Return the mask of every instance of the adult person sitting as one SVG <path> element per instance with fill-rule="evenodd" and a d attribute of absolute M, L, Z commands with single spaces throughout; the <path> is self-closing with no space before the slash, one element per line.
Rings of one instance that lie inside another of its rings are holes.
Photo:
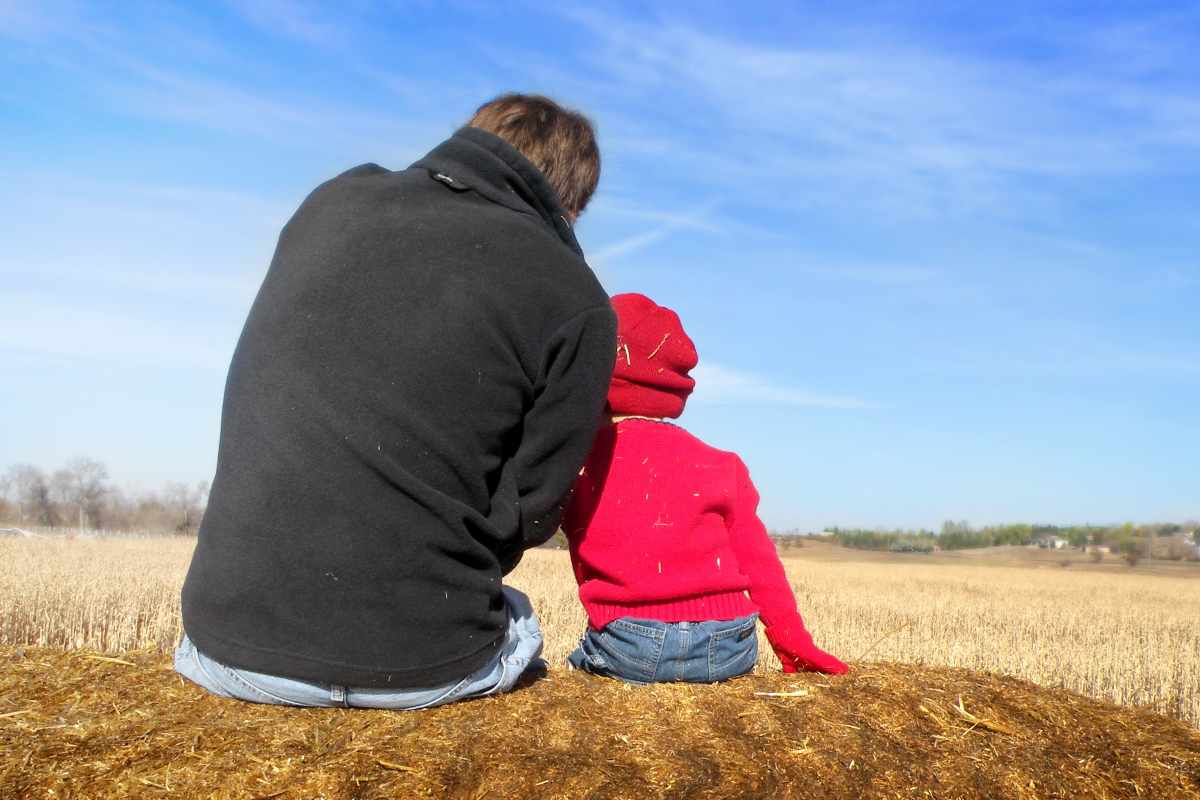
<path fill-rule="evenodd" d="M 525 551 L 554 535 L 565 497 L 588 450 L 602 411 L 615 353 L 615 320 L 607 296 L 586 263 L 571 228 L 599 182 L 599 152 L 588 119 L 540 96 L 505 95 L 483 105 L 468 124 L 405 171 L 361 165 L 319 186 L 288 221 L 234 353 L 225 390 L 217 471 L 182 595 L 184 637 L 174 657 L 177 671 L 215 694 L 257 702 L 317 706 L 419 708 L 509 690 L 541 649 L 541 632 L 527 597 L 501 583 Z"/>

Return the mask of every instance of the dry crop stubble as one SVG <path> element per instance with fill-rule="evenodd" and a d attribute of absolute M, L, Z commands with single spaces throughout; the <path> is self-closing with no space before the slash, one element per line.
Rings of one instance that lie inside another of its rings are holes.
<path fill-rule="evenodd" d="M 75 539 L 51 537 L 35 539 L 0 539 L 0 643 L 45 645 L 66 648 L 88 648 L 106 652 L 152 647 L 165 651 L 180 637 L 179 594 L 195 542 L 192 538 L 160 537 Z"/>
<path fill-rule="evenodd" d="M 1096 573 L 963 563 L 817 559 L 803 552 L 783 558 L 802 613 L 819 644 L 845 659 L 942 665 L 1008 674 L 1123 704 L 1144 705 L 1200 725 L 1200 580 L 1116 572 Z M 114 653 L 146 647 L 168 652 L 179 637 L 178 594 L 195 541 L 176 537 L 149 538 L 0 540 L 0 644 L 37 644 Z M 529 594 L 542 621 L 548 661 L 560 668 L 586 622 L 565 553 L 533 550 L 509 580 Z M 764 638 L 760 637 L 759 673 L 779 669 Z"/>

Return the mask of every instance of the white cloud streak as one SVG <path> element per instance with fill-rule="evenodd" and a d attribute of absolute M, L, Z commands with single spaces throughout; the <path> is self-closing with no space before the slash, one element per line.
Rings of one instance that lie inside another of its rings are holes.
<path fill-rule="evenodd" d="M 308 44 L 324 47 L 345 43 L 346 35 L 343 29 L 333 21 L 321 17 L 317 10 L 310 4 L 293 0 L 233 0 L 232 4 L 247 20 L 269 34 L 280 35 Z"/>
<path fill-rule="evenodd" d="M 691 372 L 696 381 L 696 388 L 691 402 L 714 405 L 757 405 L 791 407 L 806 407 L 843 410 L 857 410 L 875 408 L 873 404 L 852 396 L 821 393 L 779 384 L 762 376 L 713 363 L 703 363 Z"/>
<path fill-rule="evenodd" d="M 176 368 L 225 369 L 232 353 L 236 332 L 227 332 L 223 340 L 206 332 L 192 330 L 139 316 L 98 310 L 35 293 L 14 294 L 0 297 L 0 349 L 51 356 L 62 356 L 128 365 L 136 364 Z"/>
<path fill-rule="evenodd" d="M 716 208 L 716 203 L 710 201 L 693 212 L 682 214 L 666 212 L 625 209 L 627 213 L 634 213 L 643 218 L 657 223 L 651 229 L 631 235 L 605 245 L 593 251 L 588 259 L 599 268 L 603 268 L 630 254 L 643 250 L 670 236 L 677 231 L 687 229 L 711 233 L 721 232 L 719 224 L 711 221 L 711 212 Z"/>
<path fill-rule="evenodd" d="M 798 266 L 793 271 L 825 280 L 848 281 L 876 286 L 893 287 L 925 284 L 939 278 L 940 272 L 930 268 L 900 265 L 827 264 L 819 266 Z"/>
<path fill-rule="evenodd" d="M 995 57 L 970 56 L 896 36 L 884 43 L 863 35 L 838 37 L 836 43 L 808 46 L 765 45 L 697 29 L 685 21 L 633 22 L 592 11 L 570 13 L 597 38 L 595 66 L 623 86 L 632 99 L 654 104 L 668 86 L 670 100 L 690 109 L 680 120 L 679 140 L 669 144 L 672 159 L 707 179 L 737 184 L 742 195 L 753 195 L 756 183 L 773 192 L 789 185 L 790 196 L 773 198 L 776 203 L 870 205 L 903 217 L 989 212 L 1034 213 L 1055 202 L 1053 191 L 1028 185 L 1027 178 L 1056 181 L 1177 169 L 1177 150 L 1200 147 L 1200 104 L 1193 87 L 1146 82 L 1107 65 L 1102 53 L 1077 45 L 1078 34 L 1057 41 L 1054 68 Z M 622 134 L 625 147 L 649 141 L 651 150 L 663 148 L 660 133 L 632 126 Z M 1146 25 L 1135 41 L 1147 50 L 1162 29 Z"/>

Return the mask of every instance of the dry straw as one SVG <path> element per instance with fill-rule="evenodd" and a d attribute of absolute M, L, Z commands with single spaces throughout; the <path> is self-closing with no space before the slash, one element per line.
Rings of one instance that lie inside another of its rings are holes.
<path fill-rule="evenodd" d="M 825 800 L 892 798 L 1150 798 L 1172 800 L 1200 796 L 1200 733 L 1178 721 L 1008 679 L 948 669 L 860 663 L 849 677 L 836 679 L 808 674 L 751 676 L 716 686 L 665 685 L 637 688 L 560 669 L 507 695 L 421 712 L 388 712 L 258 706 L 210 696 L 172 673 L 165 656 L 148 650 L 124 655 L 132 666 L 56 650 L 0 648 L 0 797 L 176 797 L 239 798 L 639 798 L 819 798 Z"/>

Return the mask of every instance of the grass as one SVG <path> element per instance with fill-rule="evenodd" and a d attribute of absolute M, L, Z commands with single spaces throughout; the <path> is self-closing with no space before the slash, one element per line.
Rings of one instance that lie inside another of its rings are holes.
<path fill-rule="evenodd" d="M 802 613 L 820 645 L 849 661 L 865 660 L 963 668 L 1016 676 L 1047 687 L 1061 687 L 1118 704 L 1143 706 L 1200 726 L 1200 583 L 1195 570 L 1175 569 L 1164 574 L 1083 564 L 1066 571 L 1056 565 L 1014 551 L 971 558 L 861 555 L 836 548 L 811 546 L 784 556 Z M 188 538 L 0 540 L 0 644 L 82 648 L 115 654 L 144 647 L 167 653 L 179 637 L 178 594 L 194 542 Z M 546 658 L 556 668 L 575 644 L 585 622 L 566 557 L 560 552 L 530 552 L 510 581 L 531 596 L 546 636 Z M 771 673 L 779 668 L 763 638 L 758 673 Z"/>

